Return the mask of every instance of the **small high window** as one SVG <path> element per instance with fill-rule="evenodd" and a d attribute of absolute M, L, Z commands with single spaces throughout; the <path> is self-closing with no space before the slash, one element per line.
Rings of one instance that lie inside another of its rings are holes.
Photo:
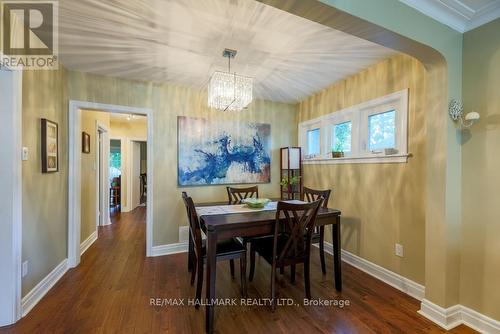
<path fill-rule="evenodd" d="M 396 110 L 391 110 L 385 112 L 371 115 L 368 117 L 369 135 L 368 133 L 369 141 L 369 151 L 378 151 L 382 150 L 386 148 L 395 148 L 396 142 L 395 137 Z"/>

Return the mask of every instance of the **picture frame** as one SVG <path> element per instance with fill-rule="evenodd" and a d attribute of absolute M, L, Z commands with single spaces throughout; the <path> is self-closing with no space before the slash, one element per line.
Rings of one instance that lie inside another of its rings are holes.
<path fill-rule="evenodd" d="M 90 148 L 90 136 L 88 133 L 84 132 L 82 132 L 82 153 L 89 154 L 91 149 Z"/>
<path fill-rule="evenodd" d="M 58 123 L 42 118 L 41 121 L 41 147 L 42 169 L 42 173 L 51 173 L 59 171 L 58 146 Z"/>

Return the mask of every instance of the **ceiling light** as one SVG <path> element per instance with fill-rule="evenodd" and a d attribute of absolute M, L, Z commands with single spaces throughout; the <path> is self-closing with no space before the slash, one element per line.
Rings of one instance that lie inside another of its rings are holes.
<path fill-rule="evenodd" d="M 210 79 L 208 90 L 208 107 L 224 111 L 228 110 L 233 111 L 238 111 L 244 109 L 252 102 L 253 96 L 253 78 L 242 76 L 235 73 L 231 73 L 231 58 L 235 58 L 237 51 L 235 50 L 225 49 L 222 56 L 228 58 L 228 72 L 215 71 Z"/>

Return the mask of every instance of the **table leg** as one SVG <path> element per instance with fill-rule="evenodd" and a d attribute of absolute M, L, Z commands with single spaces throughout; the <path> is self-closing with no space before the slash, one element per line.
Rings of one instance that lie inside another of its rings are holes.
<path fill-rule="evenodd" d="M 191 272 L 193 268 L 193 264 L 192 257 L 194 250 L 194 246 L 191 234 L 189 231 L 189 236 L 188 253 L 188 271 Z"/>
<path fill-rule="evenodd" d="M 213 333 L 214 325 L 214 318 L 215 308 L 214 304 L 215 300 L 216 272 L 216 257 L 217 235 L 216 231 L 207 231 L 207 242 L 206 277 L 206 301 L 208 304 L 206 307 L 206 333 Z"/>
<path fill-rule="evenodd" d="M 335 286 L 336 290 L 340 292 L 342 289 L 342 285 L 341 262 L 341 237 L 340 216 L 336 216 L 336 223 L 332 227 L 332 235 L 334 259 L 334 266 Z"/>

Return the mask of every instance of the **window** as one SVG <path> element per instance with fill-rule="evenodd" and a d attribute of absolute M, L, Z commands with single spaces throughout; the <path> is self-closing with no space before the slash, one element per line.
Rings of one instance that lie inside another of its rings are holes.
<path fill-rule="evenodd" d="M 391 110 L 386 112 L 370 115 L 368 118 L 369 130 L 368 128 L 369 148 L 370 151 L 378 151 L 382 150 L 386 148 L 395 148 L 396 141 L 395 140 L 395 132 L 396 110 Z"/>
<path fill-rule="evenodd" d="M 406 89 L 373 100 L 319 117 L 299 124 L 299 144 L 305 148 L 304 163 L 366 163 L 389 162 L 406 162 L 408 157 L 407 136 L 408 90 Z M 331 152 L 343 152 L 343 154 L 331 154 Z"/>
<path fill-rule="evenodd" d="M 352 141 L 351 137 L 352 125 L 352 121 L 347 121 L 342 123 L 334 125 L 332 133 L 333 136 L 332 141 L 332 151 L 347 153 L 351 152 Z"/>
<path fill-rule="evenodd" d="M 307 155 L 310 156 L 315 156 L 320 154 L 320 130 L 321 129 L 317 128 L 316 129 L 308 130 L 307 133 Z"/>

